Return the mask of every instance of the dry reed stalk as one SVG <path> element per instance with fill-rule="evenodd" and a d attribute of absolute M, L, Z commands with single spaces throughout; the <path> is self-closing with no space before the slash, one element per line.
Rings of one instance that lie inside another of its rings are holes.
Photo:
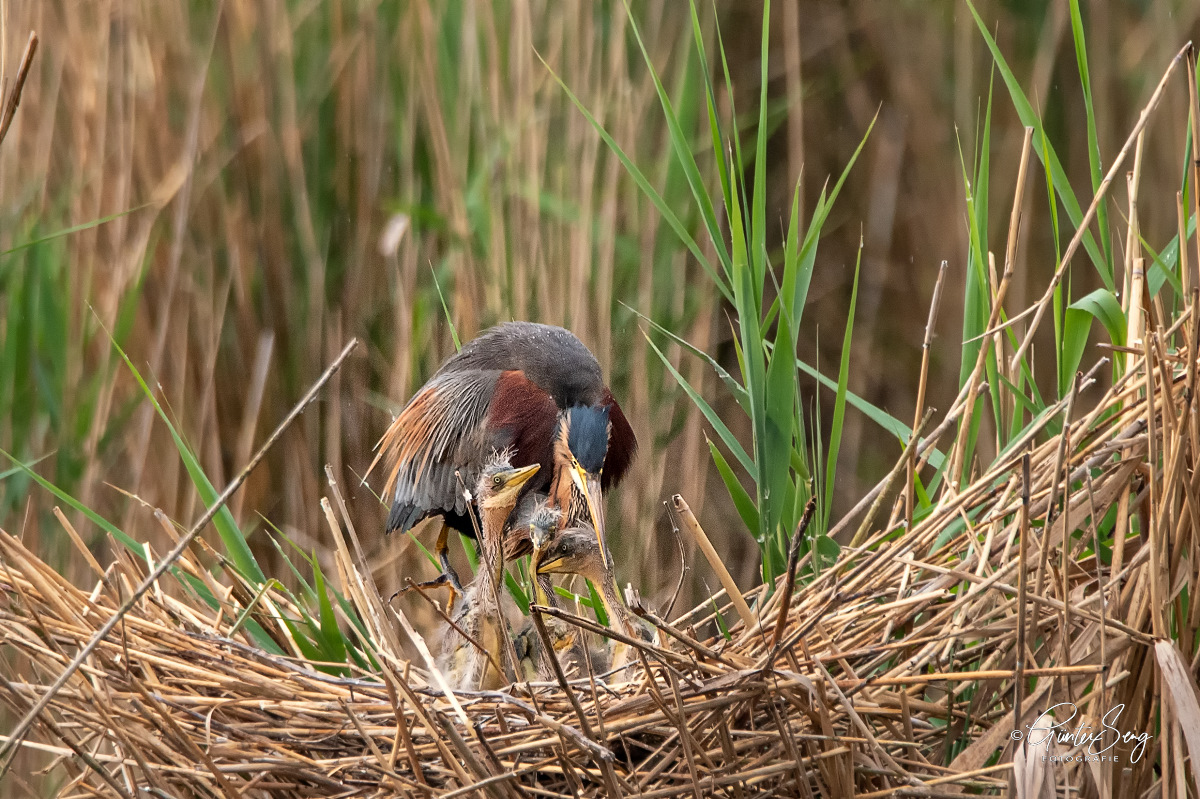
<path fill-rule="evenodd" d="M 35 54 L 37 50 L 39 40 L 36 32 L 31 31 L 12 86 L 4 100 L 3 110 L 0 114 L 0 144 L 4 141 L 7 135 L 21 98 L 26 80 Z"/>
<path fill-rule="evenodd" d="M 922 344 L 922 357 L 918 381 L 917 397 L 914 414 L 913 429 L 917 427 L 925 410 L 925 404 L 930 352 L 934 331 L 934 326 L 940 305 L 941 295 L 948 264 L 943 260 L 939 268 L 932 296 Z M 914 502 L 914 490 L 917 468 L 917 450 L 914 448 L 910 456 L 904 494 L 904 516 L 907 528 L 912 527 Z"/>
<path fill-rule="evenodd" d="M 1013 361 L 1019 362 L 1027 353 L 1043 315 L 1052 302 L 1055 290 L 1061 282 L 1071 259 L 1080 246 L 1097 210 L 1118 170 L 1141 134 L 1162 97 L 1171 76 L 1193 47 L 1189 41 L 1173 58 L 1141 113 L 1138 121 L 1101 182 L 1076 231 L 1063 254 L 1061 261 L 1044 294 L 1031 308 L 1033 317 L 1026 329 L 1026 333 L 1013 357 Z M 1014 317 L 1005 325 L 1014 323 L 1018 317 Z"/>
<path fill-rule="evenodd" d="M 1003 306 L 1014 271 L 1015 254 L 1021 227 L 1021 207 L 1027 179 L 1033 129 L 1028 126 L 1025 130 L 1021 157 L 1010 220 L 1004 271 L 992 298 L 988 321 L 984 328 L 991 334 L 986 334 L 981 345 L 972 371 L 966 382 L 968 387 L 967 391 L 966 408 L 973 408 L 981 387 L 982 379 L 992 337 L 998 332 L 996 326 L 1003 312 Z M 956 494 L 965 471 L 964 460 L 968 436 L 960 434 L 957 438 L 949 468 L 948 491 Z M 1019 354 L 1013 357 L 1013 363 L 1019 363 Z"/>
<path fill-rule="evenodd" d="M 722 585 L 725 589 L 747 630 L 755 628 L 757 620 L 725 565 L 723 560 L 712 545 L 710 540 L 699 524 L 687 503 L 679 494 L 672 496 L 673 505 L 682 520 L 684 529 L 688 530 L 694 542 L 716 573 Z"/>

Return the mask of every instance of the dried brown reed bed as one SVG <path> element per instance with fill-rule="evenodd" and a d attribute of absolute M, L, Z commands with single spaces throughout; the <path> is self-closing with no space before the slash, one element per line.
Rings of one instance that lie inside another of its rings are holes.
<path fill-rule="evenodd" d="M 1187 785 L 1182 728 L 1200 716 L 1192 676 L 1200 606 L 1189 601 L 1200 565 L 1195 362 L 1177 342 L 1196 336 L 1190 307 L 1170 331 L 1157 326 L 1140 353 L 1127 353 L 1127 372 L 1097 402 L 1088 402 L 1087 382 L 1033 427 L 1028 438 L 1066 416 L 1065 432 L 1036 446 L 1017 446 L 903 535 L 875 532 L 819 574 L 765 596 L 762 587 L 746 594 L 759 620 L 750 630 L 738 620 L 731 639 L 696 640 L 711 618 L 712 602 L 673 619 L 661 646 L 646 647 L 637 679 L 578 680 L 567 693 L 559 684 L 519 684 L 501 692 L 442 694 L 437 677 L 406 655 L 401 629 L 423 648 L 407 620 L 384 605 L 359 561 L 353 525 L 344 539 L 328 502 L 322 503 L 335 534 L 342 587 L 367 626 L 361 641 L 379 662 L 379 673 L 332 677 L 303 660 L 277 616 L 300 614 L 272 589 L 255 601 L 248 587 L 222 588 L 188 554 L 179 568 L 207 582 L 223 603 L 216 610 L 167 590 L 151 591 L 56 698 L 29 747 L 53 753 L 70 777 L 60 794 L 135 796 L 142 790 L 221 796 L 695 795 L 940 796 L 1002 792 L 1009 778 L 1015 702 L 1026 726 L 1055 702 L 1073 702 L 1092 725 L 1120 704 L 1118 730 L 1150 736 L 1140 759 L 1127 743 L 1109 752 L 1118 762 L 1043 764 L 1049 779 L 1091 795 L 1136 796 L 1155 785 Z M 0 535 L 0 628 L 6 645 L 4 699 L 23 713 L 143 576 L 144 566 L 125 554 L 101 571 L 93 588 L 74 587 L 9 534 Z M 273 656 L 255 647 L 240 627 L 246 606 L 291 657 Z M 1115 513 L 1116 541 L 1107 563 L 1095 557 L 1096 521 Z M 1030 763 L 1049 750 L 1030 748 Z"/>

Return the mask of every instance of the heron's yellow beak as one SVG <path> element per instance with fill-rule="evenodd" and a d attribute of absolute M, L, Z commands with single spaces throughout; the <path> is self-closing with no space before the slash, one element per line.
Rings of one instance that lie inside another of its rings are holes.
<path fill-rule="evenodd" d="M 503 484 L 497 491 L 494 499 L 502 501 L 513 499 L 527 481 L 537 473 L 540 467 L 538 463 L 510 470 L 501 473 Z"/>
<path fill-rule="evenodd" d="M 513 470 L 508 477 L 508 485 L 519 487 L 525 483 L 539 471 L 541 465 L 536 463 Z"/>
<path fill-rule="evenodd" d="M 534 568 L 536 573 L 545 574 L 555 573 L 555 571 L 562 568 L 566 564 L 566 559 L 561 557 L 548 561 L 542 562 L 540 558 L 540 553 L 535 553 L 534 558 Z"/>
<path fill-rule="evenodd" d="M 534 525 L 530 524 L 530 539 L 535 542 L 531 558 L 532 583 L 536 598 L 538 604 L 549 606 L 552 600 L 539 579 L 541 575 L 540 562 L 545 549 L 545 542 L 539 541 L 534 535 Z"/>
<path fill-rule="evenodd" d="M 604 541 L 603 529 L 597 509 L 588 486 L 588 474 L 572 455 L 570 474 L 573 482 L 576 487 L 584 496 L 593 528 L 596 534 L 600 554 L 604 563 L 608 563 L 608 557 Z"/>

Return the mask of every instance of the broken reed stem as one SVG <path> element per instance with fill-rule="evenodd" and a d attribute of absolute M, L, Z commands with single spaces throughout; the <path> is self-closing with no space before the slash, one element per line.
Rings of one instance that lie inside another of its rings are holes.
<path fill-rule="evenodd" d="M 1193 212 L 1198 224 L 1200 224 L 1200 104 L 1196 82 L 1197 56 L 1195 46 L 1190 42 L 1187 51 L 1190 129 L 1192 150 L 1192 186 Z M 1196 237 L 1197 270 L 1200 270 L 1200 230 Z M 1180 237 L 1180 248 L 1183 249 L 1186 237 Z"/>
<path fill-rule="evenodd" d="M 855 680 L 846 679 L 836 680 L 839 687 L 854 689 L 866 686 L 903 685 L 922 685 L 929 683 L 956 681 L 991 680 L 1015 680 L 1019 675 L 1026 678 L 1048 676 L 1093 675 L 1102 672 L 1102 666 L 1085 665 L 1083 666 L 1064 666 L 1039 668 L 1005 669 L 932 673 L 893 677 L 864 678 Z"/>
<path fill-rule="evenodd" d="M 1017 627 L 1013 692 L 1014 724 L 1016 729 L 1020 729 L 1023 716 L 1022 702 L 1024 689 L 1027 615 L 1027 554 L 1030 516 L 1029 512 L 1031 488 L 1031 470 L 1030 455 L 1027 451 L 1021 459 L 1021 494 L 1018 565 L 1018 592 Z"/>
<path fill-rule="evenodd" d="M 688 562 L 687 551 L 682 539 L 674 510 L 666 500 L 661 503 L 667 512 L 668 519 L 671 526 L 672 536 L 677 546 L 681 560 L 680 575 L 670 600 L 663 611 L 663 616 L 670 616 L 683 588 L 686 578 L 690 571 L 690 567 Z"/>
<path fill-rule="evenodd" d="M 35 31 L 31 31 L 21 60 L 13 86 L 6 99 L 0 119 L 0 144 L 6 137 L 20 102 L 27 76 L 39 43 L 39 39 Z"/>
<path fill-rule="evenodd" d="M 1125 263 L 1126 270 L 1130 269 L 1137 259 L 1141 257 L 1141 240 L 1138 207 L 1138 193 L 1140 185 L 1144 147 L 1145 131 L 1142 131 L 1137 137 L 1134 149 L 1134 160 L 1133 169 L 1126 173 L 1127 195 L 1128 200 Z M 1130 302 L 1141 300 L 1137 297 L 1129 297 Z"/>
<path fill-rule="evenodd" d="M 939 424 L 931 433 L 918 443 L 916 450 L 918 457 L 917 470 L 922 469 L 935 450 L 935 444 L 958 420 L 966 408 L 965 402 L 969 386 L 964 384 L 947 414 Z M 868 508 L 885 488 L 888 482 L 888 476 L 876 483 L 828 532 L 827 537 L 837 538 L 864 509 Z M 981 390 L 988 386 L 986 382 L 981 385 Z"/>
<path fill-rule="evenodd" d="M 1010 220 L 1008 243 L 1004 271 L 990 310 L 985 330 L 991 331 L 999 321 L 1013 272 L 1015 256 L 1019 235 L 1024 192 L 1027 181 L 1033 131 L 1033 127 L 1026 127 L 1024 137 Z M 946 490 L 957 495 L 966 470 L 965 457 L 967 442 L 970 437 L 960 431 L 955 443 L 954 453 L 950 466 L 950 478 L 946 484 Z M 982 339 L 973 369 L 967 381 L 968 389 L 966 407 L 973 410 L 989 352 L 990 337 Z M 970 424 L 970 415 L 964 418 L 964 424 Z M 1012 361 L 1019 364 L 1019 355 Z"/>
<path fill-rule="evenodd" d="M 241 486 L 267 453 L 302 412 L 358 345 L 357 339 L 352 339 L 277 427 L 251 460 L 157 566 L 138 586 L 133 593 L 81 649 L 41 698 L 18 723 L 0 750 L 0 780 L 10 766 L 18 744 L 22 741 L 33 723 L 75 672 L 157 580 L 177 561 L 196 536 Z"/>
<path fill-rule="evenodd" d="M 675 494 L 672 498 L 673 507 L 680 516 L 684 528 L 688 530 L 696 544 L 717 575 L 747 630 L 753 629 L 757 620 L 750 609 L 737 585 L 688 505 L 681 495 Z"/>
<path fill-rule="evenodd" d="M 1162 441 L 1159 434 L 1160 423 L 1157 417 L 1156 400 L 1157 395 L 1156 386 L 1163 385 L 1155 380 L 1156 371 L 1152 351 L 1152 333 L 1147 329 L 1142 338 L 1142 365 L 1146 378 L 1146 402 L 1145 407 L 1148 447 L 1148 469 L 1147 494 L 1144 505 L 1149 511 L 1139 517 L 1139 531 L 1148 544 L 1150 608 L 1153 634 L 1160 637 L 1164 635 L 1164 622 L 1162 616 L 1163 587 L 1161 583 L 1161 555 L 1157 521 L 1159 510 L 1155 503 L 1160 493 L 1158 463 L 1162 454 L 1160 450 Z M 1144 271 L 1144 262 L 1140 257 L 1137 261 L 1137 272 Z"/>
<path fill-rule="evenodd" d="M 942 288 L 948 268 L 948 262 L 943 260 L 939 268 L 932 296 L 922 347 L 922 357 L 918 381 L 917 397 L 914 410 L 913 425 L 914 430 L 918 427 L 924 413 L 930 354 L 935 322 L 940 305 Z M 911 529 L 915 504 L 915 489 L 917 458 L 917 453 L 914 448 L 909 457 L 907 476 L 904 495 L 906 529 Z"/>
<path fill-rule="evenodd" d="M 1184 297 L 1190 297 L 1192 292 L 1192 282 L 1187 243 L 1188 239 L 1187 232 L 1187 220 L 1183 200 L 1183 192 L 1179 190 L 1176 194 L 1177 237 L 1180 242 L 1178 260 L 1181 283 Z M 1191 340 L 1191 329 L 1196 321 L 1189 319 L 1187 326 L 1187 339 Z"/>
<path fill-rule="evenodd" d="M 816 507 L 816 495 L 810 480 L 810 498 L 806 504 L 800 521 L 790 543 L 786 575 L 783 587 L 783 594 L 776 622 L 771 641 L 771 647 L 773 651 L 777 648 L 780 642 L 791 604 L 792 594 L 794 589 L 799 556 L 800 544 L 806 533 Z M 767 670 L 773 664 L 769 660 Z"/>
<path fill-rule="evenodd" d="M 1057 515 L 1059 484 L 1056 478 L 1051 485 L 1039 550 L 1039 560 L 1036 579 L 1035 593 L 1041 596 L 1051 545 L 1050 537 L 1053 523 Z M 1078 395 L 1082 374 L 1078 373 L 1073 381 L 1064 412 L 1063 432 L 1059 435 L 1052 474 L 1057 475 L 1063 472 L 1064 464 L 1068 454 L 1070 438 L 1069 433 L 1073 408 Z M 1070 475 L 1068 470 L 1064 486 L 1063 513 L 1067 513 L 1069 506 Z M 1065 553 L 1067 532 L 1064 532 L 1063 550 Z M 1064 519 L 1064 531 L 1066 523 Z"/>
<path fill-rule="evenodd" d="M 926 410 L 918 425 L 913 430 L 911 436 L 900 457 L 893 467 L 883 484 L 883 489 L 876 498 L 852 539 L 850 545 L 851 549 L 862 545 L 865 541 L 884 498 L 896 480 L 904 470 L 915 452 L 922 433 L 933 413 L 933 408 Z"/>
<path fill-rule="evenodd" d="M 1099 554 L 1101 550 L 1100 524 L 1095 503 L 1095 494 L 1091 474 L 1085 475 L 1088 504 L 1092 527 L 1096 569 L 1097 591 L 1099 600 L 1097 613 L 1100 619 L 1099 636 L 1099 649 L 1100 683 L 1098 687 L 1100 707 L 1099 718 L 1104 718 L 1107 704 L 1105 684 L 1108 674 L 1108 662 L 1106 621 L 1107 589 L 1104 578 L 1103 564 Z"/>
<path fill-rule="evenodd" d="M 1056 492 L 1059 475 L 1061 475 L 1063 496 L 1061 517 L 1063 534 L 1060 544 L 1060 563 L 1061 595 L 1063 603 L 1061 640 L 1062 644 L 1061 657 L 1063 665 L 1069 668 L 1071 664 L 1070 645 L 1071 615 L 1069 558 L 1071 554 L 1071 485 L 1069 461 L 1069 455 L 1072 451 L 1071 423 L 1072 413 L 1078 394 L 1082 373 L 1077 372 L 1072 384 L 1071 397 L 1065 413 L 1063 429 L 1061 434 L 1062 444 L 1059 450 L 1066 458 L 1057 458 L 1052 478 L 1056 482 L 1052 488 L 1052 498 Z M 1050 516 L 1049 510 L 1047 516 L 1048 520 Z"/>

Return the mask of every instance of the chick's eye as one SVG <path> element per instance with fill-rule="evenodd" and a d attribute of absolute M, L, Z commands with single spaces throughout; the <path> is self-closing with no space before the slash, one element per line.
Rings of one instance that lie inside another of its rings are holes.
<path fill-rule="evenodd" d="M 498 475 L 493 477 L 493 486 L 500 487 L 503 483 L 502 477 Z"/>

